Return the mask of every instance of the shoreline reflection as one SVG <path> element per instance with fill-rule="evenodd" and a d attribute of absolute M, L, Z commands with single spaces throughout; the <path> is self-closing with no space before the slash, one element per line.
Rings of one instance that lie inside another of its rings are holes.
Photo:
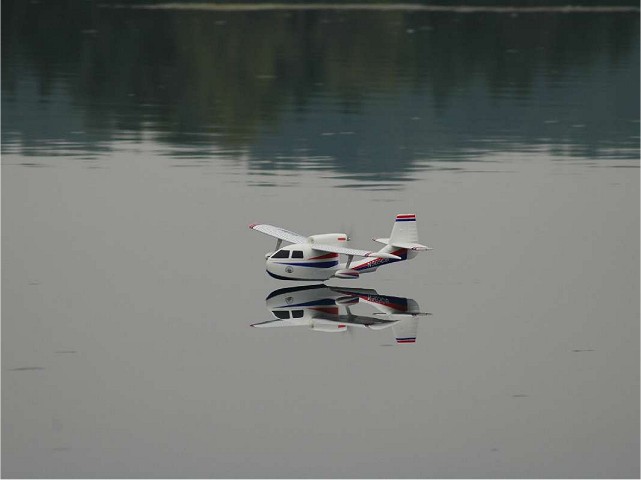
<path fill-rule="evenodd" d="M 348 332 L 352 329 L 359 328 L 378 331 L 391 328 L 397 344 L 407 344 L 416 342 L 420 317 L 431 315 L 430 313 L 422 312 L 416 300 L 409 298 L 379 294 L 376 290 L 370 289 L 335 287 L 320 284 L 316 285 L 277 289 L 266 297 L 266 306 L 274 318 L 270 320 L 250 325 L 257 328 L 306 326 L 311 330 L 328 333 Z M 351 310 L 358 305 L 374 308 L 375 312 L 370 312 L 366 315 L 356 314 Z"/>
<path fill-rule="evenodd" d="M 149 159 L 168 157 L 189 166 L 232 161 L 244 174 L 321 172 L 334 178 L 346 177 L 356 183 L 410 182 L 417 171 L 442 168 L 444 161 L 477 161 L 493 154 L 538 151 L 564 159 L 638 160 L 639 40 L 638 5 L 621 6 L 617 13 L 568 13 L 563 6 L 525 15 L 493 13 L 496 7 L 465 7 L 466 14 L 444 11 L 399 11 L 372 4 L 377 11 L 334 10 L 327 4 L 287 5 L 295 11 L 278 11 L 279 4 L 260 5 L 261 11 L 239 13 L 226 10 L 254 5 L 206 5 L 211 11 L 192 11 L 193 4 L 172 5 L 185 11 L 142 8 L 108 8 L 94 2 L 25 2 L 10 0 L 3 3 L 2 96 L 2 153 L 32 156 L 109 160 L 125 151 L 129 154 L 147 153 Z"/>

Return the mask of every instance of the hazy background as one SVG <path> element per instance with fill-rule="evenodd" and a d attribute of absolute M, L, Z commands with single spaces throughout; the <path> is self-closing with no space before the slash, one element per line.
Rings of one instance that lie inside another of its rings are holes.
<path fill-rule="evenodd" d="M 571 13 L 359 11 L 199 11 L 108 8 L 91 2 L 9 2 L 2 5 L 2 473 L 3 477 L 639 477 L 639 24 L 638 11 Z M 264 299 L 272 290 L 293 285 L 266 277 L 263 254 L 273 248 L 273 241 L 246 228 L 251 222 L 272 223 L 306 234 L 348 230 L 357 248 L 373 248 L 372 236 L 388 236 L 395 213 L 417 213 L 420 240 L 436 250 L 354 281 L 329 281 L 415 299 L 432 316 L 421 318 L 416 345 L 394 345 L 391 331 L 355 331 L 353 335 L 317 333 L 305 328 L 253 329 L 248 325 L 271 318 Z"/>

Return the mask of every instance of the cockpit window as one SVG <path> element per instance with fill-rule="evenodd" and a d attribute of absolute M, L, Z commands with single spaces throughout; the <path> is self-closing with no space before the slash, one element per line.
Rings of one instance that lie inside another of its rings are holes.
<path fill-rule="evenodd" d="M 273 311 L 274 315 L 278 318 L 281 319 L 289 319 L 289 312 L 287 311 Z"/>
<path fill-rule="evenodd" d="M 304 315 L 304 310 L 293 310 L 292 313 L 292 318 L 302 318 Z"/>
<path fill-rule="evenodd" d="M 304 258 L 303 253 L 302 251 L 298 251 L 294 250 L 293 252 L 292 250 L 292 258 Z"/>
<path fill-rule="evenodd" d="M 271 258 L 289 258 L 289 251 L 287 250 L 280 250 L 273 254 Z"/>

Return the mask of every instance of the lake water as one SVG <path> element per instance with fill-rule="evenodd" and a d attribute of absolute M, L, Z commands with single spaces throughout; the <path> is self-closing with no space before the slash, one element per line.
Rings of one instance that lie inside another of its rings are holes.
<path fill-rule="evenodd" d="M 259 11 L 114 8 L 87 2 L 2 2 L 2 476 L 7 477 L 373 477 L 527 477 L 639 477 L 639 8 L 613 12 L 516 11 L 509 9 L 466 11 L 287 9 Z M 410 298 L 432 315 L 420 317 L 416 344 L 396 345 L 391 330 L 352 329 L 346 333 L 317 332 L 307 327 L 249 328 L 273 318 L 265 299 L 276 289 L 301 285 L 269 279 L 264 270 L 264 253 L 273 249 L 274 241 L 247 228 L 250 223 L 271 223 L 305 234 L 347 231 L 355 248 L 374 249 L 373 237 L 387 237 L 397 213 L 417 213 L 420 240 L 435 250 L 353 281 L 329 280 L 328 285 L 374 289 L 381 295 Z"/>

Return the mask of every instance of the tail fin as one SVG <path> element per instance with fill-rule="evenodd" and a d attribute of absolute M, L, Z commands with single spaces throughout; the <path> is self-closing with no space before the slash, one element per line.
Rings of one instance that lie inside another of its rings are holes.
<path fill-rule="evenodd" d="M 392 328 L 397 344 L 415 343 L 417 335 L 418 327 L 418 318 L 416 317 L 401 320 L 401 321 L 393 325 Z"/>
<path fill-rule="evenodd" d="M 376 241 L 395 247 L 403 248 L 417 251 L 430 250 L 432 249 L 419 243 L 418 242 L 418 233 L 415 214 L 397 214 L 391 234 L 389 238 L 373 239 Z"/>
<path fill-rule="evenodd" d="M 418 233 L 415 214 L 398 214 L 396 218 L 389 241 L 389 243 L 394 245 L 398 242 L 409 243 L 418 243 Z"/>

